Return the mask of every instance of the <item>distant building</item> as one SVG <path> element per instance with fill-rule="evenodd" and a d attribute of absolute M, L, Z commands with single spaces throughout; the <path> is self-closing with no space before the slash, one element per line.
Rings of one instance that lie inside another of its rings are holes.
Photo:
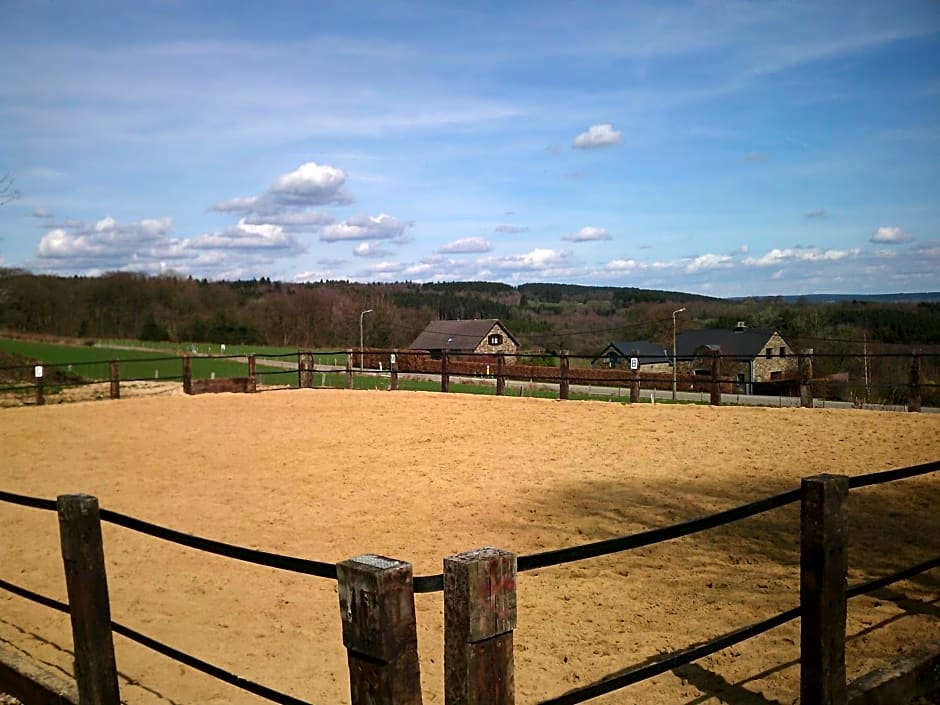
<path fill-rule="evenodd" d="M 434 321 L 427 326 L 410 345 L 410 349 L 427 350 L 436 358 L 445 350 L 449 353 L 463 354 L 474 353 L 492 354 L 505 353 L 513 356 L 519 349 L 519 343 L 498 319 L 474 319 L 472 320 L 442 320 Z M 512 362 L 512 357 L 507 362 Z"/>
<path fill-rule="evenodd" d="M 591 364 L 596 367 L 601 366 L 611 368 L 629 368 L 629 359 L 638 351 L 640 368 L 645 372 L 660 373 L 670 373 L 672 368 L 668 352 L 662 347 L 648 341 L 626 341 L 624 342 L 611 342 Z"/>
<path fill-rule="evenodd" d="M 752 384 L 756 382 L 768 382 L 782 380 L 796 373 L 798 366 L 798 359 L 789 345 L 776 330 L 768 328 L 747 328 L 742 321 L 735 329 L 708 329 L 684 331 L 677 336 L 676 343 L 677 371 L 684 374 L 710 374 L 712 352 L 718 350 L 722 356 L 722 376 L 732 378 L 749 392 Z"/>

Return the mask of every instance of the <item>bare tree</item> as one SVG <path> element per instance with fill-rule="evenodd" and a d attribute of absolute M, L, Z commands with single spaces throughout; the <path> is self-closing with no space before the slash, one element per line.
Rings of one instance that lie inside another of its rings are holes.
<path fill-rule="evenodd" d="M 19 193 L 15 188 L 15 180 L 12 174 L 8 172 L 0 176 L 0 207 L 19 198 Z"/>

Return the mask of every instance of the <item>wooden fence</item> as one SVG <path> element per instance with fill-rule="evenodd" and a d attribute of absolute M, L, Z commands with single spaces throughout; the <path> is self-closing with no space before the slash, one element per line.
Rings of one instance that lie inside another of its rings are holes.
<path fill-rule="evenodd" d="M 102 520 L 167 541 L 231 558 L 337 581 L 343 642 L 347 650 L 352 705 L 418 705 L 422 702 L 414 600 L 415 592 L 444 592 L 445 703 L 449 705 L 511 705 L 515 702 L 513 640 L 517 612 L 516 573 L 618 553 L 701 532 L 797 502 L 801 505 L 799 606 L 707 642 L 674 653 L 648 659 L 601 680 L 543 701 L 542 705 L 571 705 L 589 700 L 682 666 L 800 617 L 801 621 L 801 702 L 828 705 L 860 704 L 864 699 L 850 699 L 846 681 L 845 652 L 847 600 L 940 566 L 940 557 L 864 584 L 847 587 L 849 490 L 915 477 L 940 470 L 940 460 L 927 464 L 851 477 L 826 474 L 805 478 L 798 488 L 688 522 L 601 541 L 522 556 L 496 548 L 481 548 L 444 558 L 442 574 L 415 577 L 408 561 L 376 555 L 362 555 L 334 564 L 264 552 L 193 536 L 98 507 L 97 498 L 86 495 L 64 495 L 52 500 L 0 492 L 0 501 L 58 513 L 68 600 L 67 605 L 0 579 L 0 588 L 70 615 L 74 642 L 75 676 L 81 705 L 119 705 L 120 699 L 112 635 L 113 631 L 211 676 L 282 705 L 307 705 L 303 700 L 249 680 L 177 650 L 111 620 L 101 527 Z"/>
<path fill-rule="evenodd" d="M 595 368 L 571 365 L 573 360 L 585 361 L 591 358 L 563 353 L 558 356 L 538 355 L 477 354 L 388 349 L 371 349 L 357 352 L 348 349 L 334 352 L 299 351 L 295 353 L 265 356 L 262 360 L 279 360 L 297 368 L 257 374 L 258 356 L 206 356 L 213 360 L 245 360 L 248 376 L 222 379 L 193 379 L 191 356 L 153 359 L 158 360 L 179 360 L 182 375 L 166 379 L 181 379 L 185 394 L 225 392 L 259 392 L 261 379 L 281 375 L 291 378 L 296 374 L 296 387 L 307 388 L 317 387 L 317 374 L 323 379 L 328 372 L 344 375 L 344 388 L 353 389 L 355 375 L 388 376 L 390 390 L 397 390 L 401 374 L 439 376 L 441 392 L 450 392 L 453 376 L 494 385 L 496 395 L 507 395 L 508 382 L 557 387 L 559 399 L 570 399 L 572 386 L 619 389 L 628 388 L 630 402 L 641 401 L 641 390 L 669 390 L 675 386 L 683 392 L 697 392 L 712 405 L 722 405 L 723 396 L 755 392 L 777 396 L 798 398 L 800 407 L 814 407 L 817 399 L 843 395 L 842 389 L 849 388 L 848 380 L 815 377 L 813 360 L 822 356 L 809 349 L 798 354 L 796 370 L 787 378 L 769 382 L 749 381 L 723 376 L 723 368 L 738 368 L 744 360 L 712 352 L 706 374 L 647 373 L 641 370 Z M 923 371 L 925 355 L 915 354 L 881 354 L 882 357 L 896 357 L 908 362 L 908 376 L 884 390 L 884 400 L 913 412 L 921 411 L 925 394 L 934 404 L 940 400 L 940 383 L 926 378 Z M 34 389 L 36 405 L 46 402 L 46 369 L 58 370 L 70 366 L 66 362 L 55 365 L 35 365 L 33 387 L 16 386 L 17 390 Z M 119 360 L 101 362 L 109 366 L 110 398 L 120 399 L 122 384 Z M 317 365 L 317 359 L 335 362 L 338 357 L 344 361 L 344 367 L 328 363 Z M 367 366 L 356 368 L 353 361 L 358 357 Z M 536 360 L 552 364 L 524 364 Z M 872 389 L 865 388 L 866 398 Z"/>

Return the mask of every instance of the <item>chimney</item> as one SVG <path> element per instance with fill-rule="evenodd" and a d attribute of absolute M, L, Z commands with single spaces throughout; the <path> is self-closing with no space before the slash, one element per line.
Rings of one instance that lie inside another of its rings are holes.
<path fill-rule="evenodd" d="M 743 321 L 737 321 L 735 329 L 736 332 L 744 331 L 747 327 L 745 322 Z"/>

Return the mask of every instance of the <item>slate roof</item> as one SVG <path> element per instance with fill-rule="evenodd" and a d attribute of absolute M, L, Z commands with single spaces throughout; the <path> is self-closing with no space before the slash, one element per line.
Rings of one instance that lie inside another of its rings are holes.
<path fill-rule="evenodd" d="M 423 350 L 450 350 L 473 351 L 487 336 L 494 326 L 498 324 L 501 332 L 518 345 L 518 341 L 514 337 L 497 319 L 474 319 L 472 320 L 442 320 L 434 321 L 427 326 L 410 345 L 410 349 Z"/>
<path fill-rule="evenodd" d="M 603 358 L 609 356 L 609 351 L 612 349 L 620 356 L 628 358 L 632 356 L 633 351 L 639 351 L 640 365 L 663 363 L 670 363 L 668 351 L 660 346 L 645 340 L 637 341 L 611 342 L 605 349 L 597 359 Z"/>
<path fill-rule="evenodd" d="M 690 358 L 695 356 L 695 351 L 704 346 L 719 349 L 724 356 L 753 359 L 763 354 L 769 339 L 777 331 L 769 328 L 746 328 L 741 330 L 735 329 L 708 329 L 684 331 L 677 336 L 676 343 L 677 357 L 682 358 Z"/>

